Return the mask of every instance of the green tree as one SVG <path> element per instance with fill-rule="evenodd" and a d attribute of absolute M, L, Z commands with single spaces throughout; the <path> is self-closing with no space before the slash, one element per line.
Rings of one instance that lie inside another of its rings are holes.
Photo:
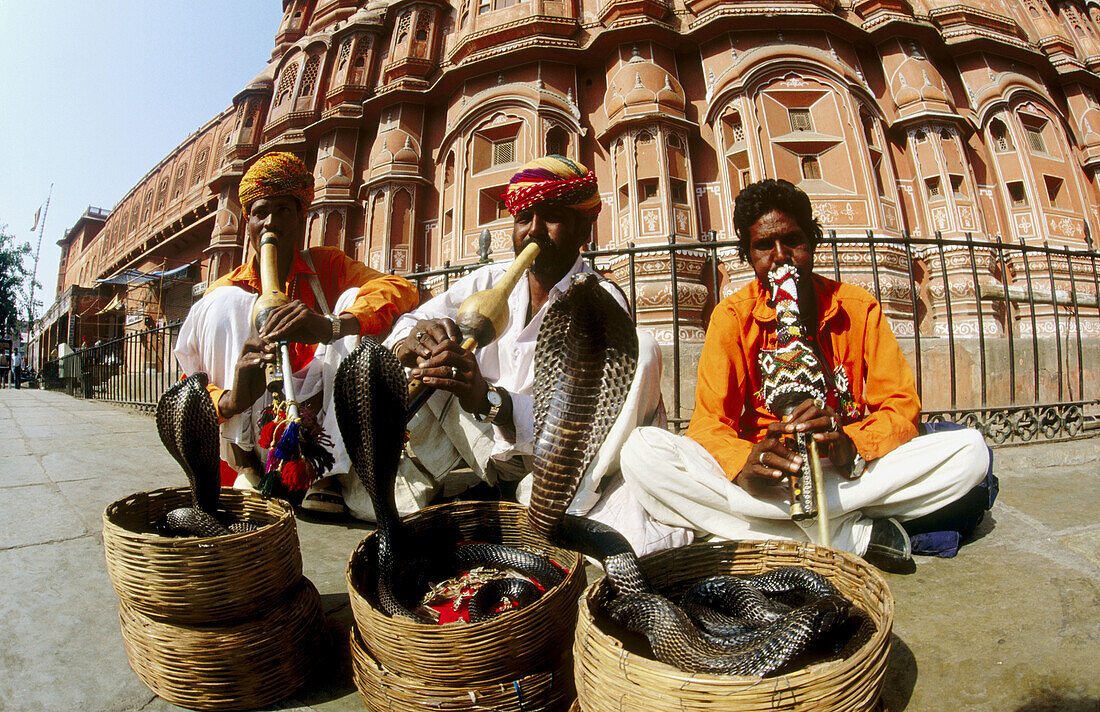
<path fill-rule="evenodd" d="M 20 303 L 25 303 L 28 298 L 24 288 L 29 288 L 31 276 L 29 269 L 24 265 L 24 258 L 31 254 L 31 246 L 27 241 L 20 245 L 16 244 L 14 236 L 7 233 L 7 225 L 0 225 L 0 331 L 17 330 L 24 323 L 20 315 Z M 35 283 L 36 289 L 41 285 Z"/>

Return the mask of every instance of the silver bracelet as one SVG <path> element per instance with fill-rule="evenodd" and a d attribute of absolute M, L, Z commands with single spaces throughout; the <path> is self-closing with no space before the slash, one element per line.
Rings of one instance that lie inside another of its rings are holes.
<path fill-rule="evenodd" d="M 330 339 L 328 343 L 334 343 L 341 335 L 341 323 L 340 318 L 332 314 L 325 314 L 326 318 L 330 321 L 332 329 Z"/>

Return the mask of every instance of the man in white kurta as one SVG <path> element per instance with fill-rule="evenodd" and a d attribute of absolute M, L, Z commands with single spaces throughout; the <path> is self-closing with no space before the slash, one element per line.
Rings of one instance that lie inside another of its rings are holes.
<path fill-rule="evenodd" d="M 457 281 L 450 289 L 399 319 L 385 343 L 410 370 L 410 374 L 438 391 L 410 423 L 410 444 L 399 468 L 395 491 L 398 508 L 403 514 L 429 504 L 438 493 L 450 495 L 475 482 L 520 481 L 518 498 L 524 500 L 529 487 L 534 438 L 534 354 L 538 331 L 550 305 L 567 290 L 574 274 L 593 271 L 578 255 L 590 234 L 592 218 L 600 207 L 592 172 L 566 158 L 551 156 L 531 162 L 518 172 L 504 198 L 514 216 L 513 247 L 517 253 L 532 240 L 539 244 L 542 250 L 508 298 L 509 323 L 499 338 L 470 355 L 459 346 L 462 339 L 453 321 L 464 298 L 496 285 L 510 264 L 488 265 Z M 660 353 L 652 337 L 639 333 L 639 365 L 623 411 L 585 475 L 569 512 L 600 520 L 620 530 L 640 553 L 689 543 L 690 532 L 661 525 L 649 519 L 618 476 L 618 452 L 630 431 L 639 425 L 664 424 L 660 390 Z M 602 285 L 626 311 L 626 300 L 617 286 L 604 279 Z M 461 482 L 450 472 L 464 462 L 470 472 Z M 348 502 L 354 510 L 364 504 Z"/>
<path fill-rule="evenodd" d="M 316 247 L 304 250 L 305 211 L 313 196 L 312 174 L 293 154 L 273 153 L 260 158 L 242 178 L 239 198 L 248 218 L 247 231 L 254 242 L 266 231 L 276 234 L 280 286 L 292 301 L 272 311 L 259 333 L 253 323 L 252 310 L 262 287 L 256 257 L 214 282 L 190 311 L 177 340 L 175 355 L 184 373 L 205 372 L 208 376 L 208 388 L 221 422 L 222 456 L 238 473 L 237 487 L 257 486 L 267 454 L 259 441 L 259 419 L 272 400 L 264 387 L 263 366 L 274 361 L 278 341 L 288 341 L 295 396 L 315 413 L 332 441 L 333 474 L 320 481 L 303 499 L 303 507 L 329 513 L 344 512 L 340 490 L 359 485 L 342 443 L 331 404 L 333 378 L 340 361 L 356 344 L 360 336 L 385 334 L 397 315 L 417 304 L 417 289 L 404 278 L 377 273 L 333 247 Z"/>

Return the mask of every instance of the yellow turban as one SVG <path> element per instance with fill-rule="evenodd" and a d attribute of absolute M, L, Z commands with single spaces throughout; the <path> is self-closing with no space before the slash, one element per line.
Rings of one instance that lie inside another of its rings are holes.
<path fill-rule="evenodd" d="M 303 209 L 309 206 L 313 200 L 314 186 L 313 175 L 295 154 L 284 152 L 277 152 L 264 155 L 250 167 L 241 180 L 239 188 L 239 197 L 242 208 L 247 215 L 251 206 L 256 200 L 284 195 L 289 195 L 297 199 Z"/>

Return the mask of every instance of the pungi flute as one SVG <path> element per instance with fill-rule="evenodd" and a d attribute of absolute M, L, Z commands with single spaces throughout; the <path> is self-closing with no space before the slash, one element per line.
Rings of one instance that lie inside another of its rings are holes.
<path fill-rule="evenodd" d="M 802 457 L 803 463 L 798 473 L 790 476 L 790 515 L 793 520 L 799 521 L 816 517 L 816 522 L 819 539 L 824 546 L 831 546 L 827 503 L 825 498 L 823 476 L 818 444 L 813 438 L 811 434 L 800 433 L 788 438 L 788 447 Z M 783 409 L 781 416 L 786 421 L 795 405 Z"/>
<path fill-rule="evenodd" d="M 259 258 L 261 282 L 261 294 L 253 308 L 253 321 L 258 333 L 273 310 L 290 302 L 289 296 L 282 291 L 278 274 L 277 236 L 272 232 L 265 232 L 261 237 L 259 248 Z M 267 390 L 273 393 L 282 392 L 287 409 L 287 415 L 291 420 L 299 417 L 298 406 L 294 391 L 288 341 L 280 341 L 278 345 L 279 355 L 279 363 L 267 364 L 266 373 Z"/>
<path fill-rule="evenodd" d="M 489 289 L 472 294 L 460 304 L 456 317 L 456 322 L 463 336 L 462 348 L 469 351 L 477 347 L 483 347 L 494 341 L 507 327 L 509 318 L 508 298 L 518 283 L 524 271 L 528 269 L 542 249 L 536 241 L 531 241 L 523 249 L 496 285 Z M 435 390 L 417 379 L 409 382 L 407 418 L 411 418 Z"/>

